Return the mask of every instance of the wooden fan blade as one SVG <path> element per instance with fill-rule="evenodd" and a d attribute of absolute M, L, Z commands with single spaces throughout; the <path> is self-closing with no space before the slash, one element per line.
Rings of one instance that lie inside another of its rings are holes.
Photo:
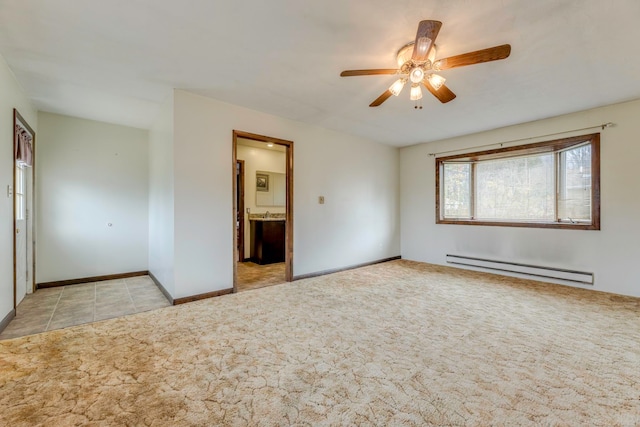
<path fill-rule="evenodd" d="M 340 76 L 344 77 L 351 76 L 374 75 L 382 75 L 395 74 L 400 71 L 397 69 L 367 69 L 365 70 L 346 70 L 341 72 Z"/>
<path fill-rule="evenodd" d="M 371 107 L 376 107 L 380 105 L 388 99 L 393 94 L 389 91 L 391 90 L 387 90 L 369 105 Z"/>
<path fill-rule="evenodd" d="M 502 45 L 476 51 L 450 57 L 435 61 L 434 65 L 434 69 L 439 70 L 443 70 L 486 62 L 504 59 L 510 55 L 511 47 L 509 44 Z"/>
<path fill-rule="evenodd" d="M 428 80 L 423 81 L 425 87 L 439 100 L 443 103 L 449 102 L 456 98 L 456 96 L 446 85 L 442 85 L 438 90 L 432 87 Z"/>
<path fill-rule="evenodd" d="M 434 44 L 443 22 L 431 20 L 424 20 L 419 23 L 418 29 L 416 35 L 413 53 L 412 54 L 412 60 L 419 62 L 423 62 L 427 60 L 429 52 Z M 427 37 L 431 42 L 427 45 L 418 41 L 423 37 Z"/>

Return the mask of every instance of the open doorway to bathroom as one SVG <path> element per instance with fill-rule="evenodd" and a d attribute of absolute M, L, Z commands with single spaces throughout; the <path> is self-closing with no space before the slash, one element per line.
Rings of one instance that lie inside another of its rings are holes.
<path fill-rule="evenodd" d="M 234 293 L 273 285 L 292 280 L 293 274 L 293 142 L 234 130 L 233 135 L 233 164 L 234 176 L 233 180 L 234 210 Z"/>

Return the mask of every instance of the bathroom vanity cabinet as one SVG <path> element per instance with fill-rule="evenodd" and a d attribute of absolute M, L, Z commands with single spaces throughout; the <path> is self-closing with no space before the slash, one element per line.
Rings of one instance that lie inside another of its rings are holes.
<path fill-rule="evenodd" d="M 259 264 L 267 264 L 285 262 L 285 219 L 274 219 L 266 218 L 264 219 L 250 219 L 250 231 L 251 235 L 250 246 L 250 257 L 251 261 Z"/>

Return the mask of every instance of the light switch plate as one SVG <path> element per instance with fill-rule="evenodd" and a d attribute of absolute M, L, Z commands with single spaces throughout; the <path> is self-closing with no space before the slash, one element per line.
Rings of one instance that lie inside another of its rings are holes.
<path fill-rule="evenodd" d="M 318 198 L 318 202 L 319 204 L 323 204 L 325 203 L 325 199 L 324 196 L 319 196 Z"/>

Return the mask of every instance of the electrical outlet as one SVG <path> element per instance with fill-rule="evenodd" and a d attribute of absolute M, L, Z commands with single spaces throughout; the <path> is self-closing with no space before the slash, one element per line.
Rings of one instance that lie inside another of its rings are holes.
<path fill-rule="evenodd" d="M 324 196 L 319 196 L 318 198 L 318 202 L 319 204 L 323 204 L 325 203 L 325 199 Z"/>

